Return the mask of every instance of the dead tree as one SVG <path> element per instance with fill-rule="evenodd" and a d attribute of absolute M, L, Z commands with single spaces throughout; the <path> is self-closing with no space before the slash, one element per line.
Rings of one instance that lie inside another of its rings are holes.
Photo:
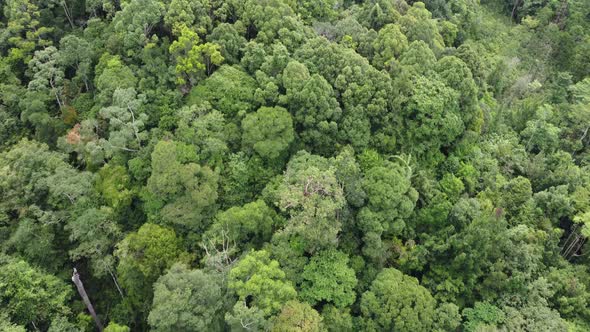
<path fill-rule="evenodd" d="M 562 248 L 560 253 L 562 257 L 569 261 L 574 257 L 580 256 L 577 254 L 585 243 L 587 239 L 581 234 L 579 224 L 574 224 L 569 235 L 565 241 Z"/>
<path fill-rule="evenodd" d="M 103 327 L 92 305 L 83 285 L 82 281 L 80 280 L 79 275 L 75 267 L 73 270 L 72 280 L 76 286 L 78 291 L 84 302 L 87 308 L 94 320 L 99 331 L 101 332 L 103 331 Z"/>

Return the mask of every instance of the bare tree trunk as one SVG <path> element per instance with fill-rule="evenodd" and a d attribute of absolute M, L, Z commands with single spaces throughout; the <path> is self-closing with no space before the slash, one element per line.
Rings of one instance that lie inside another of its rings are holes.
<path fill-rule="evenodd" d="M 72 29 L 75 27 L 72 18 L 71 13 L 66 1 L 68 0 L 62 0 L 62 6 L 64 10 L 65 15 Z"/>
<path fill-rule="evenodd" d="M 83 301 L 87 307 L 87 308 L 94 320 L 99 331 L 101 332 L 103 331 L 103 327 L 95 311 L 85 290 L 82 282 L 79 277 L 79 275 L 75 267 L 73 270 L 72 280 L 76 286 L 79 293 L 83 300 Z"/>
<path fill-rule="evenodd" d="M 521 0 L 515 0 L 515 1 L 512 12 L 511 16 L 512 20 L 515 20 L 516 16 L 516 11 L 521 2 Z"/>
<path fill-rule="evenodd" d="M 119 285 L 117 279 L 115 275 L 111 270 L 110 268 L 107 268 L 110 275 L 122 299 L 123 297 L 124 299 L 124 295 L 122 291 L 122 290 Z"/>

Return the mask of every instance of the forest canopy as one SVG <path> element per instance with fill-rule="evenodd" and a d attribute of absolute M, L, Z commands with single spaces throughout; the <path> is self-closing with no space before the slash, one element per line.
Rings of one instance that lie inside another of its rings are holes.
<path fill-rule="evenodd" d="M 590 331 L 590 163 L 590 0 L 5 0 L 0 2 L 0 330 L 61 332 L 190 331 L 569 331 Z"/>

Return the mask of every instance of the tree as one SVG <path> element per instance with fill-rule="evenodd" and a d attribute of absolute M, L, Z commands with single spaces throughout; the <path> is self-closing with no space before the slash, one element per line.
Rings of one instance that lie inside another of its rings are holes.
<path fill-rule="evenodd" d="M 8 314 L 4 312 L 0 312 L 0 328 L 2 331 L 9 332 L 26 332 L 26 330 L 24 326 L 15 324 L 11 322 L 10 317 L 8 317 Z"/>
<path fill-rule="evenodd" d="M 177 128 L 174 134 L 178 140 L 185 143 L 190 144 L 196 148 L 199 160 L 214 165 L 220 163 L 225 155 L 229 152 L 229 145 L 237 140 L 239 136 L 238 129 L 232 124 L 228 124 L 223 113 L 216 110 L 211 110 L 208 104 L 204 104 L 192 105 L 179 110 Z"/>
<path fill-rule="evenodd" d="M 478 131 L 482 121 L 477 96 L 478 90 L 472 75 L 471 71 L 463 61 L 456 57 L 452 56 L 445 56 L 438 61 L 436 65 L 437 71 L 440 76 L 447 85 L 459 93 L 459 104 L 462 119 L 467 129 Z"/>
<path fill-rule="evenodd" d="M 0 259 L 0 299 L 3 304 L 3 311 L 8 314 L 13 322 L 24 326 L 44 328 L 48 326 L 52 319 L 61 315 L 67 316 L 72 312 L 66 304 L 72 296 L 72 289 L 58 278 L 33 267 L 23 260 L 17 259 L 2 255 Z"/>
<path fill-rule="evenodd" d="M 6 28 L 2 37 L 3 44 L 2 48 L 8 48 L 8 59 L 10 63 L 17 64 L 22 63 L 27 64 L 31 58 L 34 50 L 38 47 L 46 47 L 51 45 L 50 34 L 55 29 L 51 27 L 45 27 L 40 24 L 40 19 L 41 13 L 38 6 L 35 2 L 28 0 L 7 0 L 3 8 L 3 13 L 7 20 Z"/>
<path fill-rule="evenodd" d="M 400 128 L 404 128 L 403 132 L 399 132 L 399 142 L 408 152 L 416 155 L 420 158 L 435 163 L 436 159 L 440 159 L 440 148 L 448 146 L 463 133 L 465 126 L 460 114 L 457 101 L 457 93 L 438 80 L 424 77 L 418 77 L 413 84 L 411 95 L 401 113 Z"/>
<path fill-rule="evenodd" d="M 410 41 L 414 41 L 421 40 L 428 44 L 431 49 L 437 54 L 441 52 L 444 46 L 444 40 L 440 34 L 436 20 L 432 19 L 432 15 L 426 8 L 423 2 L 415 2 L 408 10 L 406 14 L 400 19 L 400 24 L 403 28 L 403 31 Z"/>
<path fill-rule="evenodd" d="M 189 0 L 171 0 L 169 3 L 164 16 L 164 22 L 169 28 L 175 32 L 179 32 L 177 27 L 184 25 L 203 35 L 211 28 L 212 22 L 211 18 L 209 15 L 211 11 L 211 5 L 209 0 L 187 1 Z"/>
<path fill-rule="evenodd" d="M 362 295 L 361 304 L 361 313 L 365 320 L 367 330 L 424 331 L 429 331 L 432 327 L 435 315 L 436 302 L 428 290 L 421 286 L 415 278 L 405 275 L 397 269 L 387 268 L 381 271 L 371 285 L 370 289 Z"/>
<path fill-rule="evenodd" d="M 119 56 L 115 56 L 105 53 L 101 57 L 95 69 L 95 84 L 98 91 L 99 92 L 98 99 L 103 106 L 109 106 L 112 104 L 112 100 L 115 90 L 122 89 L 135 88 L 137 84 L 137 79 L 132 70 L 122 62 Z"/>
<path fill-rule="evenodd" d="M 296 61 L 290 61 L 283 72 L 283 85 L 286 90 L 285 98 L 281 100 L 288 108 L 293 117 L 295 127 L 300 138 L 306 145 L 314 148 L 313 150 L 323 153 L 328 154 L 333 151 L 336 144 L 336 139 L 338 136 L 338 125 L 341 115 L 341 110 L 337 100 L 336 100 L 332 86 L 319 74 L 310 75 L 308 69 L 302 64 Z"/>
<path fill-rule="evenodd" d="M 223 296 L 219 277 L 201 270 L 190 270 L 185 265 L 178 263 L 171 267 L 167 274 L 161 276 L 154 285 L 154 297 L 151 311 L 148 317 L 148 321 L 153 331 L 168 331 L 172 330 L 191 331 L 217 330 L 219 322 L 218 315 L 223 303 Z"/>
<path fill-rule="evenodd" d="M 435 317 L 434 328 L 438 331 L 456 331 L 461 324 L 462 320 L 461 316 L 459 312 L 459 307 L 452 303 L 443 303 L 438 306 Z"/>
<path fill-rule="evenodd" d="M 77 325 L 69 321 L 66 317 L 62 316 L 59 316 L 52 320 L 52 321 L 47 332 L 79 332 L 82 328 L 81 324 L 77 326 Z"/>
<path fill-rule="evenodd" d="M 3 242 L 4 250 L 15 250 L 32 262 L 39 264 L 49 270 L 53 270 L 66 255 L 60 252 L 58 244 L 66 240 L 66 235 L 61 229 L 63 220 L 68 220 L 78 205 L 92 199 L 92 187 L 93 175 L 88 172 L 79 172 L 66 163 L 66 156 L 58 152 L 50 151 L 47 145 L 23 139 L 9 150 L 0 154 L 0 191 L 3 197 L 0 207 L 4 227 L 8 227 L 3 233 L 6 237 Z"/>
<path fill-rule="evenodd" d="M 149 223 L 141 225 L 138 231 L 127 235 L 122 241 L 118 243 L 114 254 L 119 260 L 117 271 L 121 285 L 126 294 L 124 305 L 128 306 L 127 310 L 130 310 L 131 316 L 126 317 L 129 321 L 133 321 L 133 315 L 147 316 L 153 295 L 151 286 L 164 271 L 177 261 L 183 261 L 187 258 L 180 245 L 180 241 L 173 230 Z"/>
<path fill-rule="evenodd" d="M 114 266 L 115 262 L 111 252 L 121 236 L 120 228 L 113 219 L 113 213 L 111 209 L 106 207 L 99 208 L 89 208 L 81 212 L 79 216 L 66 225 L 65 229 L 70 232 L 70 240 L 75 241 L 78 245 L 69 251 L 70 256 L 73 260 L 77 261 L 83 258 L 89 259 L 94 275 L 100 277 L 108 273 L 113 277 Z"/>
<path fill-rule="evenodd" d="M 145 96 L 137 94 L 134 88 L 116 89 L 113 94 L 112 99 L 113 105 L 105 108 L 101 109 L 99 113 L 102 118 L 108 121 L 109 125 L 109 134 L 108 139 L 101 142 L 108 158 L 121 151 L 130 152 L 138 152 L 142 145 L 142 142 L 147 139 L 147 134 L 144 130 L 148 117 L 145 113 L 141 112 L 142 103 L 145 103 Z"/>
<path fill-rule="evenodd" d="M 379 30 L 378 36 L 373 43 L 373 47 L 375 50 L 375 55 L 373 59 L 373 64 L 378 68 L 395 68 L 396 64 L 396 61 L 400 56 L 408 47 L 408 41 L 405 35 L 401 31 L 401 27 L 397 24 L 388 24 Z"/>
<path fill-rule="evenodd" d="M 279 41 L 289 49 L 293 50 L 303 42 L 306 35 L 302 22 L 296 16 L 289 4 L 279 0 L 269 0 L 257 1 L 247 0 L 244 5 L 244 11 L 242 17 L 245 26 L 251 26 L 255 29 L 248 29 L 247 34 L 247 39 L 251 39 L 255 31 L 256 41 L 266 45 L 272 45 L 275 41 Z"/>
<path fill-rule="evenodd" d="M 213 223 L 205 234 L 204 245 L 214 244 L 215 245 L 221 244 L 224 240 L 228 240 L 240 248 L 246 248 L 250 247 L 258 249 L 265 243 L 269 241 L 274 230 L 281 224 L 281 220 L 274 210 L 266 205 L 263 200 L 258 200 L 251 203 L 246 204 L 240 207 L 236 206 L 217 214 Z"/>
<path fill-rule="evenodd" d="M 161 223 L 172 225 L 183 232 L 194 232 L 205 231 L 207 216 L 214 212 L 214 204 L 217 198 L 217 190 L 218 174 L 206 166 L 202 166 L 196 163 L 197 159 L 194 149 L 189 145 L 173 141 L 161 141 L 156 144 L 151 155 L 152 163 L 152 172 L 147 182 L 145 194 L 146 208 L 150 218 Z"/>
<path fill-rule="evenodd" d="M 281 107 L 261 107 L 254 113 L 249 114 L 243 119 L 242 124 L 243 133 L 242 140 L 245 147 L 251 148 L 255 151 L 262 157 L 268 159 L 276 159 L 286 150 L 294 138 L 293 123 L 290 115 L 287 110 Z"/>
<path fill-rule="evenodd" d="M 273 320 L 273 326 L 271 331 L 299 332 L 318 332 L 323 330 L 322 318 L 317 311 L 312 308 L 309 304 L 292 300 L 286 303 L 281 310 L 280 314 Z"/>
<path fill-rule="evenodd" d="M 337 307 L 348 307 L 355 301 L 356 295 L 354 290 L 356 286 L 357 282 L 354 270 L 348 266 L 348 256 L 340 251 L 334 250 L 327 250 L 318 253 L 312 257 L 308 265 L 305 266 L 302 276 L 304 281 L 301 286 L 300 297 L 308 303 L 315 305 L 319 302 L 323 303 L 325 302 L 332 303 Z"/>
<path fill-rule="evenodd" d="M 363 253 L 372 259 L 385 260 L 382 238 L 385 235 L 398 237 L 402 235 L 407 226 L 405 221 L 411 214 L 418 198 L 418 193 L 411 185 L 412 170 L 409 166 L 385 161 L 382 165 L 374 167 L 366 171 L 362 186 L 368 201 L 366 207 L 362 208 L 357 216 L 359 229 L 363 232 L 364 246 Z"/>
<path fill-rule="evenodd" d="M 335 9 L 337 5 L 336 0 L 320 0 L 318 1 L 305 1 L 299 2 L 296 11 L 300 13 L 305 18 L 308 20 L 312 20 L 313 19 L 321 21 L 328 21 L 336 15 Z"/>
<path fill-rule="evenodd" d="M 201 41 L 197 33 L 189 29 L 185 24 L 177 28 L 180 30 L 178 39 L 171 44 L 169 50 L 174 57 L 176 62 L 177 83 L 183 85 L 194 86 L 197 80 L 205 75 L 210 76 L 213 71 L 213 67 L 221 65 L 224 59 L 219 50 L 219 45 L 211 43 L 201 44 Z"/>
<path fill-rule="evenodd" d="M 187 101 L 187 105 L 200 104 L 206 102 L 210 103 L 213 108 L 223 113 L 227 120 L 237 123 L 238 125 L 244 115 L 256 109 L 257 104 L 255 101 L 254 95 L 256 88 L 256 81 L 242 70 L 237 67 L 223 65 L 209 77 L 201 82 L 193 88 L 188 96 Z"/>
<path fill-rule="evenodd" d="M 559 142 L 559 138 L 561 130 L 556 126 L 550 122 L 553 114 L 552 107 L 548 105 L 544 105 L 537 110 L 535 118 L 527 121 L 525 129 L 520 134 L 527 150 L 535 152 L 540 151 L 551 153 L 558 148 Z"/>
<path fill-rule="evenodd" d="M 92 61 L 95 55 L 93 46 L 85 39 L 72 35 L 66 35 L 60 40 L 59 55 L 59 63 L 66 68 L 72 68 L 75 70 L 76 74 L 75 80 L 84 84 L 86 91 L 90 91 L 90 79 L 92 72 Z"/>
<path fill-rule="evenodd" d="M 239 301 L 247 301 L 248 308 L 256 307 L 262 311 L 265 317 L 268 317 L 279 312 L 283 305 L 289 301 L 295 298 L 297 294 L 290 282 L 286 280 L 285 273 L 281 270 L 278 262 L 270 259 L 269 253 L 263 250 L 259 251 L 252 251 L 244 257 L 230 270 L 228 280 L 228 286 L 238 297 Z"/>
<path fill-rule="evenodd" d="M 342 228 L 338 216 L 340 211 L 346 204 L 343 191 L 335 175 L 335 170 L 325 158 L 300 151 L 289 162 L 285 173 L 276 190 L 276 197 L 273 198 L 281 211 L 287 212 L 290 216 L 286 226 L 283 231 L 287 234 L 301 237 L 303 247 L 307 253 L 312 253 L 321 249 L 334 248 L 338 242 L 338 234 Z"/>
<path fill-rule="evenodd" d="M 63 69 L 60 65 L 59 60 L 60 55 L 57 49 L 53 46 L 49 46 L 43 50 L 35 52 L 33 59 L 29 63 L 29 67 L 33 75 L 32 79 L 29 83 L 29 90 L 36 91 L 45 92 L 53 96 L 56 100 L 59 107 L 63 107 L 65 103 L 63 100 L 63 89 L 64 73 Z"/>
<path fill-rule="evenodd" d="M 232 310 L 226 313 L 225 320 L 231 329 L 231 331 L 248 331 L 252 330 L 257 331 L 266 331 L 271 327 L 271 323 L 263 311 L 257 307 L 253 306 L 247 306 L 246 301 L 237 301 Z"/>
<path fill-rule="evenodd" d="M 477 302 L 474 307 L 463 310 L 463 315 L 466 321 L 464 327 L 466 331 L 477 331 L 484 327 L 495 328 L 499 325 L 504 322 L 506 316 L 504 312 L 499 308 L 490 303 L 484 302 Z"/>
<path fill-rule="evenodd" d="M 228 64 L 239 64 L 243 48 L 245 47 L 247 41 L 238 30 L 236 24 L 222 23 L 213 29 L 211 33 L 207 37 L 207 41 L 219 45 L 221 54 Z"/>
<path fill-rule="evenodd" d="M 118 165 L 106 164 L 98 171 L 95 185 L 97 192 L 100 193 L 106 204 L 116 212 L 122 211 L 130 205 L 134 195 L 131 185 L 130 175 L 125 167 Z"/>
<path fill-rule="evenodd" d="M 130 331 L 129 327 L 112 322 L 110 322 L 108 326 L 104 329 L 104 332 L 128 332 Z"/>
<path fill-rule="evenodd" d="M 161 20 L 164 13 L 164 5 L 161 1 L 155 0 L 130 0 L 121 3 L 121 10 L 117 11 L 113 19 L 114 29 L 117 37 L 121 38 L 125 49 L 130 56 L 135 55 L 143 46 L 147 44 L 151 37 L 151 31 Z"/>
<path fill-rule="evenodd" d="M 378 0 L 363 7 L 363 11 L 359 15 L 359 22 L 361 22 L 365 25 L 378 31 L 385 25 L 399 21 L 400 17 L 400 12 L 405 12 L 407 8 L 404 8 L 403 4 L 392 1 L 384 0 Z"/>
<path fill-rule="evenodd" d="M 322 317 L 324 325 L 329 332 L 349 332 L 354 331 L 353 320 L 349 309 L 340 309 L 330 305 L 325 305 L 322 310 Z"/>
<path fill-rule="evenodd" d="M 306 66 L 312 75 L 316 73 L 321 75 L 333 87 L 341 105 L 343 115 L 339 128 L 339 141 L 343 144 L 350 144 L 356 149 L 360 150 L 367 147 L 371 139 L 371 128 L 384 135 L 375 140 L 375 144 L 388 146 L 392 133 L 383 130 L 384 124 L 390 123 L 388 106 L 394 96 L 391 83 L 391 78 L 387 73 L 379 71 L 369 64 L 367 60 L 353 50 L 342 45 L 330 42 L 324 38 L 309 38 L 306 43 L 295 52 L 294 58 Z"/>

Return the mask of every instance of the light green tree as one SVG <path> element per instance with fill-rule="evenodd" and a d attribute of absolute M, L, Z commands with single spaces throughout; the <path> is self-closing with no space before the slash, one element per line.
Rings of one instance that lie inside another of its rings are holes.
<path fill-rule="evenodd" d="M 301 286 L 300 297 L 310 304 L 314 305 L 320 302 L 332 303 L 337 307 L 349 307 L 356 299 L 355 289 L 357 282 L 354 270 L 347 265 L 349 260 L 347 255 L 339 251 L 331 249 L 319 252 L 311 258 L 310 262 L 305 267 L 302 275 L 303 281 Z"/>
<path fill-rule="evenodd" d="M 256 307 L 262 311 L 266 318 L 279 312 L 285 303 L 295 298 L 297 294 L 291 283 L 286 278 L 277 261 L 271 259 L 268 252 L 263 250 L 259 251 L 252 251 L 245 256 L 230 270 L 228 280 L 228 287 L 238 296 L 239 302 L 248 299 L 248 307 Z"/>
<path fill-rule="evenodd" d="M 281 310 L 281 311 L 274 319 L 271 331 L 278 332 L 319 332 L 323 330 L 322 318 L 316 310 L 311 307 L 308 303 L 293 300 L 286 303 Z"/>
<path fill-rule="evenodd" d="M 177 27 L 179 37 L 170 46 L 169 51 L 174 56 L 176 63 L 175 69 L 177 74 L 177 83 L 183 85 L 194 86 L 197 81 L 205 76 L 211 75 L 215 66 L 220 66 L 224 59 L 220 52 L 220 48 L 218 44 L 209 43 L 201 44 L 201 40 L 197 34 L 185 25 Z"/>

